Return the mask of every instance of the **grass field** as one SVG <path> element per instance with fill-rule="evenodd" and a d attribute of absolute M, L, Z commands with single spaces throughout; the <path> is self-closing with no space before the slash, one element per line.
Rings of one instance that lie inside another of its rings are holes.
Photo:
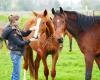
<path fill-rule="evenodd" d="M 57 80 L 84 80 L 85 78 L 85 68 L 84 55 L 83 55 L 78 47 L 76 42 L 75 41 L 74 39 L 73 42 L 73 51 L 71 52 L 69 52 L 69 44 L 68 39 L 66 36 L 64 40 L 64 45 L 63 49 L 60 53 L 60 54 L 57 64 L 56 69 L 57 67 L 56 72 L 57 70 L 56 79 Z M 12 68 L 12 64 L 9 53 L 9 49 L 8 51 L 5 46 L 1 49 L 0 50 L 0 80 L 10 80 L 11 76 Z M 93 73 L 92 76 L 92 80 L 100 80 L 100 72 L 96 64 L 94 63 Z M 39 73 L 39 80 L 45 80 L 45 78 L 43 72 L 43 66 L 42 61 L 40 66 Z M 1 15 L 0 16 L 0 22 L 2 23 L 6 23 L 7 21 L 7 16 Z M 23 25 L 27 19 L 29 17 L 25 16 L 22 16 L 20 20 L 22 28 L 21 26 L 22 29 Z M 48 62 L 49 69 L 51 72 L 51 56 L 48 56 L 48 60 L 47 58 Z M 23 80 L 23 69 L 22 67 L 21 74 L 21 80 Z M 27 73 L 27 80 L 30 80 L 29 71 Z M 49 80 L 51 80 L 51 76 L 49 76 Z M 35 52 L 34 54 L 36 55 Z"/>

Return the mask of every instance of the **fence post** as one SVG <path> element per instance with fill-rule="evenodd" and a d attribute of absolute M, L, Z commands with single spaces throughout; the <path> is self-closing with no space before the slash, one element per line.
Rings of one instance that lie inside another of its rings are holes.
<path fill-rule="evenodd" d="M 93 16 L 95 16 L 95 11 L 93 9 Z"/>

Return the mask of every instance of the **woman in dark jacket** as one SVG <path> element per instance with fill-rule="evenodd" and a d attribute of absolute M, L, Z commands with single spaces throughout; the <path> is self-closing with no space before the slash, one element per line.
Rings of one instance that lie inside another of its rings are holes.
<path fill-rule="evenodd" d="M 8 24 L 10 25 L 7 25 L 5 30 L 4 31 L 2 35 L 4 38 L 8 40 L 8 47 L 10 51 L 10 54 L 13 65 L 13 69 L 12 76 L 11 80 L 20 80 L 20 76 L 21 62 L 21 58 L 24 52 L 24 47 L 30 43 L 31 39 L 26 41 L 22 39 L 24 38 L 22 37 L 28 36 L 31 32 L 31 30 L 26 31 L 28 32 L 20 31 L 18 28 L 19 24 L 18 19 L 19 21 L 19 16 L 15 15 L 10 15 L 8 18 L 10 23 Z"/>

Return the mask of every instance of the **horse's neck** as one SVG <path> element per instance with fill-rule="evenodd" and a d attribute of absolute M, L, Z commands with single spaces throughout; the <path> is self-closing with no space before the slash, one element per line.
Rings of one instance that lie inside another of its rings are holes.
<path fill-rule="evenodd" d="M 51 50 L 53 50 L 58 46 L 56 46 L 54 45 L 59 45 L 58 44 L 57 42 L 53 36 L 49 36 L 49 37 L 44 33 L 43 35 L 42 33 L 40 40 L 39 39 L 40 45 L 40 46 L 44 47 L 46 51 Z M 54 46 L 56 47 L 54 49 Z M 52 46 L 51 47 L 51 45 L 52 45 Z"/>
<path fill-rule="evenodd" d="M 54 35 L 53 34 L 55 33 L 54 26 L 53 22 L 52 21 L 48 21 L 47 24 L 48 30 L 49 28 L 50 34 Z"/>
<path fill-rule="evenodd" d="M 68 28 L 67 29 L 68 31 L 73 37 L 78 38 L 80 31 L 79 27 L 78 26 L 76 21 L 78 21 L 74 19 L 76 18 L 71 18 L 73 17 L 69 16 L 67 22 L 68 26 L 67 24 Z"/>

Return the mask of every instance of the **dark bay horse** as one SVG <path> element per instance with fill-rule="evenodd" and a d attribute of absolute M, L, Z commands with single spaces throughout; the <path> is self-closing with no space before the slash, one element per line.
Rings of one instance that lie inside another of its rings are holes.
<path fill-rule="evenodd" d="M 58 27 L 65 26 L 66 26 L 67 30 L 76 40 L 78 44 L 80 49 L 84 55 L 85 62 L 86 66 L 86 69 L 85 80 L 91 80 L 92 71 L 94 59 L 97 64 L 100 70 L 100 16 L 89 16 L 83 15 L 79 13 L 72 11 L 63 11 L 63 10 L 60 6 L 60 10 L 59 11 L 55 11 L 53 7 L 52 12 L 54 14 L 53 23 L 54 21 L 54 26 Z"/>
<path fill-rule="evenodd" d="M 27 70 L 29 64 L 30 72 L 31 76 L 34 76 L 35 74 L 35 80 L 38 80 L 38 70 L 40 65 L 40 61 L 42 60 L 44 67 L 44 73 L 46 80 L 48 80 L 49 71 L 46 59 L 47 59 L 47 57 L 50 53 L 52 56 L 52 68 L 51 72 L 52 80 L 55 80 L 56 72 L 56 64 L 58 59 L 59 53 L 63 46 L 62 43 L 63 45 L 63 38 L 65 34 L 66 27 L 63 27 L 55 28 L 52 21 L 48 15 L 46 10 L 42 13 L 34 13 L 34 14 L 36 17 L 36 19 L 41 18 L 42 22 L 41 20 L 39 31 L 40 36 L 38 40 L 34 42 L 31 42 L 30 46 L 27 47 L 25 52 L 24 61 L 25 61 L 24 68 Z M 32 58 L 32 49 L 34 49 L 37 53 L 36 59 L 35 61 L 35 65 Z M 25 30 L 26 30 L 31 26 L 27 26 L 26 25 Z M 27 38 L 31 38 L 29 37 L 32 35 L 34 34 L 30 34 Z M 31 23 L 27 24 L 29 25 Z M 35 21 L 30 21 L 33 22 Z"/>
<path fill-rule="evenodd" d="M 67 31 L 66 32 L 66 36 L 68 37 L 69 41 L 69 52 L 73 51 L 72 50 L 72 40 L 73 36 Z M 51 20 L 53 20 L 52 17 Z"/>

